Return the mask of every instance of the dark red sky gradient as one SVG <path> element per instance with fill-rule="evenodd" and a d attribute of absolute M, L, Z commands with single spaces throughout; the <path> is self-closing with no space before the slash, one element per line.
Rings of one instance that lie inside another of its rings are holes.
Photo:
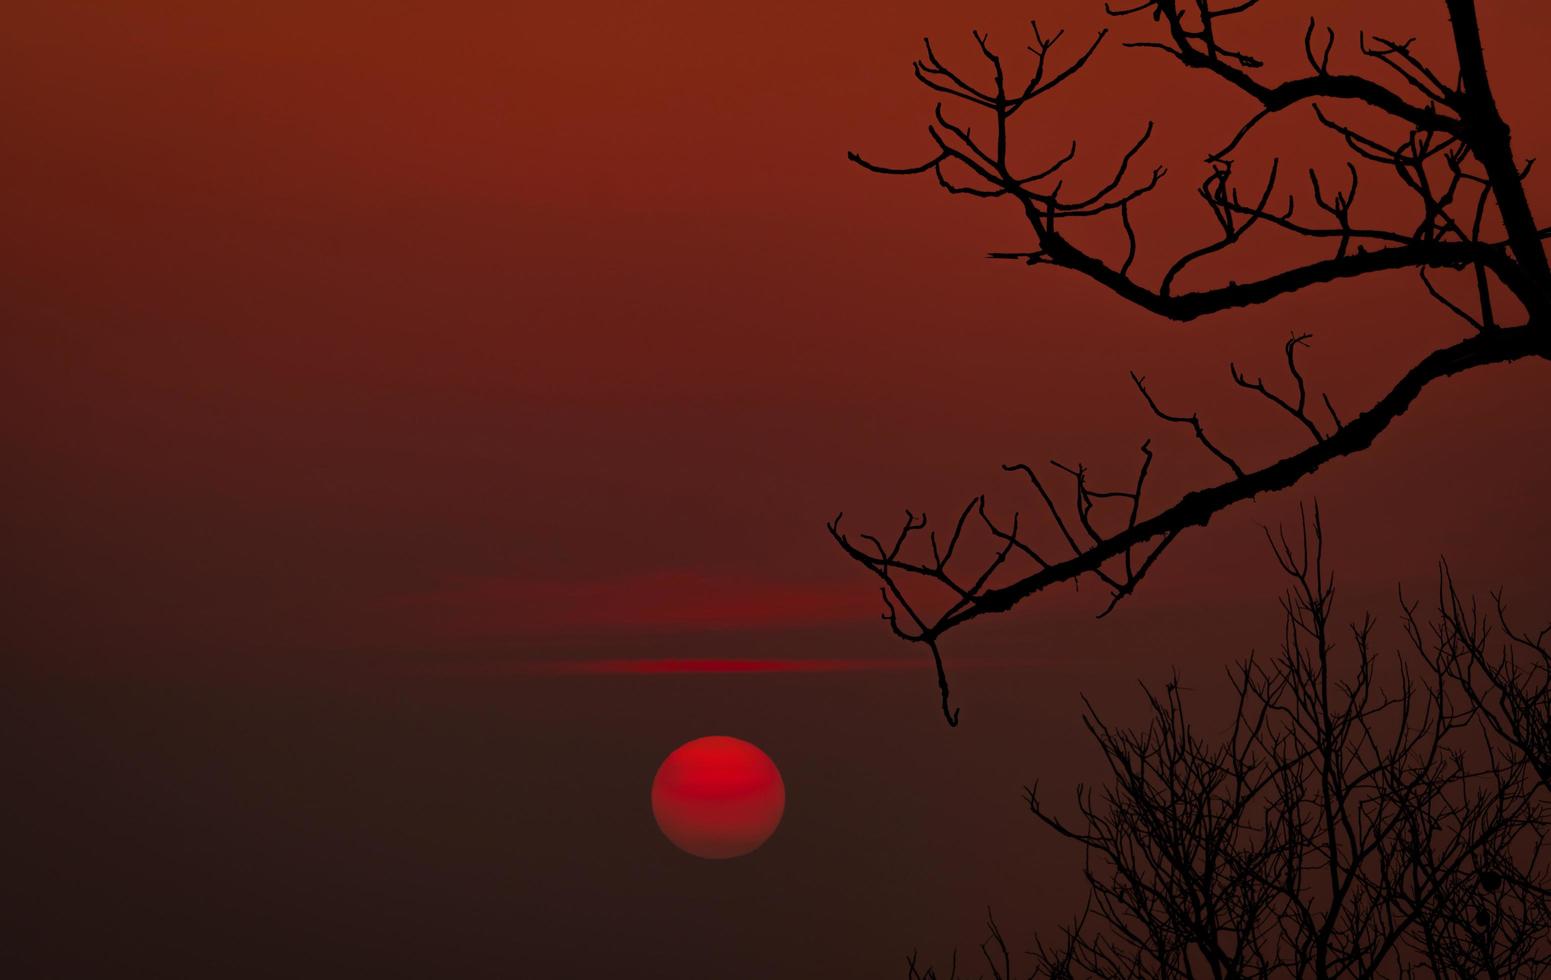
<path fill-rule="evenodd" d="M 1031 12 L 1076 42 L 1104 24 L 1096 3 L 664 4 L 22 2 L 0 38 L 0 322 L 7 664 L 4 770 L 17 793 L 32 944 L 0 955 L 76 965 L 82 977 L 134 963 L 160 974 L 329 973 L 591 976 L 606 968 L 680 977 L 892 976 L 907 949 L 972 942 L 986 903 L 1031 926 L 1064 918 L 1074 857 L 1034 829 L 1018 803 L 1021 783 L 1082 778 L 1078 692 L 1133 706 L 1135 680 L 1181 665 L 1211 704 L 1219 665 L 1274 640 L 1276 580 L 1257 525 L 1295 519 L 1297 504 L 1319 495 L 1349 611 L 1392 612 L 1395 584 L 1424 596 L 1445 553 L 1464 585 L 1505 589 L 1530 618 L 1545 606 L 1551 431 L 1541 362 L 1490 369 L 1434 387 L 1371 451 L 1181 539 L 1142 593 L 1101 624 L 1096 590 L 1058 591 L 954 642 L 962 731 L 941 726 L 929 664 L 885 635 L 872 582 L 839 556 L 822 528 L 842 508 L 853 527 L 891 531 L 906 506 L 943 517 L 983 490 L 1003 512 L 1030 504 L 998 464 L 1051 457 L 1128 470 L 1140 440 L 1153 437 L 1159 501 L 1213 473 L 1185 432 L 1160 431 L 1130 386 L 1135 369 L 1166 405 L 1197 410 L 1249 460 L 1264 461 L 1296 444 L 1298 430 L 1233 390 L 1226 362 L 1275 378 L 1287 333 L 1314 330 L 1308 374 L 1351 413 L 1457 328 L 1403 272 L 1185 326 L 1158 322 L 1069 275 L 985 261 L 985 250 L 1028 245 L 1017 221 L 994 206 L 946 198 L 927 180 L 871 178 L 844 162 L 848 148 L 894 163 L 921 158 L 931 102 L 908 76 L 923 33 L 966 55 L 971 26 L 1013 41 Z M 1156 119 L 1150 158 L 1171 167 L 1165 187 L 1135 211 L 1144 277 L 1211 233 L 1194 184 L 1249 107 L 1148 53 L 1106 43 L 1089 69 L 1048 101 L 1026 138 L 1032 160 L 1080 142 L 1080 161 L 1107 162 Z M 747 861 L 687 869 L 657 835 L 646 803 L 652 769 L 674 745 L 714 731 L 747 737 L 780 758 L 790 797 L 781 835 Z M 1551 10 L 1536 0 L 1492 0 L 1481 11 L 1493 79 L 1522 157 L 1551 154 L 1543 57 Z M 1359 27 L 1418 40 L 1418 51 L 1447 64 L 1441 2 L 1267 2 L 1243 40 L 1273 64 L 1295 65 L 1308 10 L 1339 28 L 1349 64 Z M 1286 174 L 1338 159 L 1303 116 L 1270 126 L 1242 156 L 1253 174 L 1282 146 Z M 1199 275 L 1247 276 L 1299 253 L 1270 235 Z M 1543 220 L 1551 205 L 1540 174 L 1529 187 Z"/>

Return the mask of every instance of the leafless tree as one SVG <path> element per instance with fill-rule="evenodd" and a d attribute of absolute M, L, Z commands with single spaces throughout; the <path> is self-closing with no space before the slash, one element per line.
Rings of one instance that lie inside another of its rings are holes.
<path fill-rule="evenodd" d="M 1456 682 L 1498 739 L 1522 757 L 1545 789 L 1551 792 L 1551 649 L 1547 645 L 1551 625 L 1532 635 L 1516 631 L 1510 624 L 1501 594 L 1493 594 L 1493 614 L 1484 615 L 1476 605 L 1460 599 L 1446 565 L 1441 569 L 1437 619 L 1431 627 L 1433 645 L 1437 652 L 1433 666 Z M 1422 645 L 1422 630 L 1408 610 L 1408 627 L 1418 648 Z"/>
<path fill-rule="evenodd" d="M 1073 816 L 1061 816 L 1031 787 L 1027 801 L 1040 823 L 1084 849 L 1087 902 L 1054 942 L 1035 939 L 1026 976 L 1053 978 L 1196 978 L 1538 977 L 1551 975 L 1551 786 L 1544 775 L 1545 649 L 1509 630 L 1510 645 L 1531 651 L 1537 674 L 1510 654 L 1488 655 L 1490 633 L 1446 580 L 1437 616 L 1424 627 L 1406 607 L 1408 649 L 1391 658 L 1376 655 L 1371 618 L 1343 631 L 1333 623 L 1333 587 L 1322 565 L 1318 515 L 1301 536 L 1275 538 L 1272 547 L 1293 585 L 1284 599 L 1285 632 L 1279 655 L 1265 662 L 1250 657 L 1228 672 L 1237 696 L 1232 722 L 1214 737 L 1187 711 L 1177 679 L 1148 694 L 1148 722 L 1137 729 L 1110 726 L 1089 704 L 1084 720 L 1109 769 L 1099 787 L 1077 787 Z M 998 980 L 1015 976 L 1008 942 L 992 919 L 983 961 Z M 939 976 L 910 958 L 911 980 Z"/>
<path fill-rule="evenodd" d="M 989 613 L 1002 612 L 1050 586 L 1091 575 L 1109 589 L 1110 607 L 1133 592 L 1177 535 L 1241 501 L 1291 486 L 1336 458 L 1365 450 L 1433 381 L 1485 365 L 1551 354 L 1551 266 L 1524 188 L 1529 166 L 1518 161 L 1491 89 L 1473 0 L 1446 0 L 1456 64 L 1447 69 L 1426 64 L 1409 42 L 1362 34 L 1356 53 L 1367 73 L 1337 71 L 1342 52 L 1335 32 L 1310 21 L 1302 43 L 1306 62 L 1291 79 L 1268 83 L 1260 59 L 1234 45 L 1234 28 L 1261 0 L 1144 0 L 1106 11 L 1114 17 L 1145 22 L 1143 37 L 1124 46 L 1164 52 L 1185 69 L 1211 76 L 1259 107 L 1208 158 L 1199 194 L 1219 229 L 1214 239 L 1186 247 L 1155 284 L 1132 274 L 1139 247 L 1131 207 L 1165 178 L 1163 168 L 1136 173 L 1154 128 L 1150 123 L 1110 171 L 1087 175 L 1095 189 L 1078 191 L 1067 169 L 1076 156 L 1076 143 L 1049 151 L 1047 162 L 1025 167 L 1011 145 L 1030 108 L 1087 66 L 1107 31 L 1063 62 L 1061 38 L 1031 27 L 1031 66 L 1020 75 L 978 31 L 979 68 L 973 72 L 949 65 L 928 43 L 914 77 L 940 99 L 927 132 L 932 147 L 922 161 L 887 167 L 852 153 L 850 159 L 876 174 L 929 174 L 951 194 L 1008 201 L 1025 219 L 1033 247 L 991 257 L 1069 270 L 1154 315 L 1180 322 L 1269 301 L 1320 284 L 1406 268 L 1461 326 L 1462 338 L 1423 357 L 1365 410 L 1343 420 L 1327 398 L 1314 398 L 1296 359 L 1309 335 L 1294 335 L 1284 347 L 1288 381 L 1273 384 L 1232 369 L 1232 382 L 1307 433 L 1303 449 L 1265 464 L 1250 463 L 1212 439 L 1198 415 L 1165 410 L 1139 375 L 1132 378 L 1150 411 L 1163 422 L 1187 426 L 1227 479 L 1205 484 L 1160 507 L 1143 505 L 1154 450 L 1144 441 L 1136 473 L 1117 486 L 1100 483 L 1083 466 L 1052 463 L 1053 473 L 1023 463 L 1003 468 L 1026 479 L 1059 534 L 1058 553 L 1036 545 L 1017 520 L 992 517 L 981 495 L 940 533 L 914 512 L 889 539 L 846 533 L 838 515 L 828 528 L 846 554 L 880 577 L 887 623 L 899 637 L 928 646 L 936 664 L 943 714 L 956 725 L 939 642 L 948 631 Z M 1233 158 L 1267 118 L 1306 107 L 1351 158 L 1337 183 L 1310 170 L 1306 195 L 1281 197 L 1277 158 L 1263 183 L 1241 193 Z M 1258 278 L 1181 292 L 1175 285 L 1201 258 L 1235 250 L 1256 227 L 1328 247 L 1332 254 Z M 1413 213 L 1368 215 L 1356 207 L 1361 172 L 1392 179 L 1414 203 Z M 1103 256 L 1077 243 L 1072 230 L 1104 223 L 1124 233 L 1125 253 Z M 1471 299 L 1443 279 L 1458 275 Z M 960 546 L 970 536 L 989 547 Z"/>

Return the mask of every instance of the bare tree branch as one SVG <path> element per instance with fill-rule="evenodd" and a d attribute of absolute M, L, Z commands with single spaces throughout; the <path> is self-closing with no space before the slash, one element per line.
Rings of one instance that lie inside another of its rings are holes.
<path fill-rule="evenodd" d="M 1227 669 L 1234 713 L 1227 725 L 1206 725 L 1189 709 L 1177 672 L 1160 689 L 1143 685 L 1147 716 L 1139 727 L 1112 726 L 1086 698 L 1084 725 L 1105 763 L 1097 782 L 1079 786 L 1070 807 L 1053 807 L 1035 783 L 1025 791 L 1029 809 L 1042 827 L 1083 850 L 1083 909 L 1055 938 L 1035 937 L 1027 977 L 1066 980 L 1372 978 L 1382 977 L 1543 978 L 1551 968 L 1551 788 L 1542 770 L 1551 708 L 1545 641 L 1551 628 L 1531 637 L 1502 626 L 1513 647 L 1501 656 L 1492 653 L 1489 619 L 1460 597 L 1443 569 L 1437 616 L 1423 626 L 1411 605 L 1402 607 L 1409 648 L 1388 657 L 1378 655 L 1371 615 L 1342 630 L 1335 619 L 1335 592 L 1323 559 L 1323 531 L 1317 506 L 1293 532 L 1266 530 L 1273 554 L 1288 578 L 1280 652 L 1270 657 L 1250 657 Z M 1013 959 L 996 919 L 988 917 L 989 937 L 981 947 L 994 978 L 1013 976 Z"/>
<path fill-rule="evenodd" d="M 889 625 L 900 637 L 930 646 L 950 723 L 940 639 L 948 631 L 987 613 L 1002 612 L 1051 585 L 1093 575 L 1110 591 L 1109 608 L 1132 592 L 1174 537 L 1236 503 L 1289 487 L 1336 458 L 1365 450 L 1433 381 L 1480 366 L 1551 355 L 1551 267 L 1523 185 L 1529 168 L 1516 160 L 1489 84 L 1472 0 L 1447 0 L 1459 81 L 1415 54 L 1412 41 L 1359 33 L 1356 53 L 1398 87 L 1331 67 L 1341 52 L 1335 30 L 1309 22 L 1302 41 L 1309 73 L 1273 83 L 1260 79 L 1261 60 L 1232 41 L 1235 23 L 1258 7 L 1258 0 L 1142 0 L 1108 11 L 1119 18 L 1150 19 L 1160 33 L 1125 45 L 1163 51 L 1184 67 L 1216 78 L 1258 105 L 1224 148 L 1207 156 L 1209 171 L 1196 190 L 1218 229 L 1209 241 L 1180 249 L 1155 286 L 1133 277 L 1140 242 L 1131 205 L 1160 186 L 1165 170 L 1141 164 L 1155 128 L 1150 122 L 1109 169 L 1096 172 L 1091 190 L 1071 191 L 1076 145 L 1035 171 L 1013 165 L 1012 121 L 1088 65 L 1105 38 L 1104 32 L 1062 65 L 1054 58 L 1060 33 L 1048 38 L 1033 26 L 1033 69 L 1019 82 L 984 34 L 973 35 L 983 66 L 976 78 L 945 63 L 929 43 L 915 73 L 922 84 L 962 112 L 990 116 L 991 127 L 972 126 L 938 104 L 927 132 L 933 148 L 923 163 L 889 167 L 850 156 L 870 172 L 932 175 L 949 193 L 1007 201 L 1018 208 L 1033 242 L 1021 250 L 991 252 L 991 257 L 1071 270 L 1146 312 L 1181 323 L 1232 309 L 1258 305 L 1317 285 L 1416 268 L 1422 289 L 1468 328 L 1469 335 L 1424 357 L 1365 411 L 1344 421 L 1323 392 L 1319 399 L 1330 422 L 1316 421 L 1309 408 L 1313 395 L 1296 355 L 1309 336 L 1298 333 L 1283 348 L 1293 391 L 1230 368 L 1231 379 L 1301 425 L 1313 444 L 1256 468 L 1209 439 L 1199 415 L 1164 412 L 1138 373 L 1131 376 L 1153 414 L 1166 423 L 1189 425 L 1198 443 L 1232 474 L 1227 482 L 1205 485 L 1150 513 L 1141 504 L 1141 485 L 1154 456 L 1147 446 L 1134 491 L 1096 491 L 1084 465 L 1055 465 L 1073 484 L 1068 504 L 1059 504 L 1034 468 L 1020 463 L 1007 468 L 1026 475 L 1070 555 L 1046 557 L 1018 532 L 989 518 L 983 497 L 972 505 L 996 550 L 994 560 L 974 573 L 948 570 L 947 555 L 928 563 L 908 556 L 913 516 L 891 550 L 853 545 L 835 521 L 829 530 L 846 554 L 882 578 Z M 1310 214 L 1298 215 L 1296 194 L 1277 200 L 1278 160 L 1252 190 L 1241 194 L 1231 153 L 1245 143 L 1261 120 L 1303 104 L 1353 159 L 1388 173 L 1416 209 L 1408 214 L 1358 212 L 1359 169 L 1353 162 L 1335 183 L 1309 171 Z M 1174 285 L 1206 256 L 1230 256 L 1261 235 L 1285 235 L 1331 245 L 1334 252 L 1262 276 L 1179 291 Z M 1077 223 L 1117 223 L 1126 240 L 1125 254 L 1112 260 L 1080 245 L 1070 229 Z M 1403 138 L 1371 134 L 1325 110 L 1327 106 L 1366 106 L 1404 128 Z M 1474 278 L 1477 312 L 1471 312 L 1432 282 L 1436 270 L 1464 271 Z M 905 590 L 921 581 L 945 592 L 945 603 L 911 605 Z M 1494 294 L 1510 296 L 1525 314 L 1518 326 L 1506 326 Z"/>

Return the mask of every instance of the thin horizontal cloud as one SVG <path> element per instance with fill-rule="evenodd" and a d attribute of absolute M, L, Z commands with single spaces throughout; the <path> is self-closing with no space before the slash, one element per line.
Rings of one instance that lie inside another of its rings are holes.
<path fill-rule="evenodd" d="M 663 675 L 686 674 L 787 673 L 826 673 L 922 669 L 923 663 L 915 658 L 902 656 L 885 658 L 789 658 L 736 659 L 730 658 L 614 658 L 542 661 L 522 665 L 523 672 L 557 675 Z"/>
<path fill-rule="evenodd" d="M 489 578 L 460 581 L 438 590 L 402 598 L 400 603 L 415 619 L 454 635 L 499 636 L 538 636 L 579 635 L 627 631 L 724 630 L 829 625 L 870 620 L 878 615 L 876 597 L 861 582 L 825 583 L 762 580 L 746 576 L 720 576 L 688 571 L 652 571 L 633 575 L 586 581 L 558 581 L 522 578 Z"/>
<path fill-rule="evenodd" d="M 896 656 L 862 657 L 613 657 L 569 656 L 544 659 L 516 659 L 479 663 L 441 664 L 436 672 L 488 676 L 610 677 L 663 677 L 688 675 L 825 674 L 931 671 L 930 659 L 907 652 Z M 1008 658 L 980 655 L 956 657 L 953 666 L 955 670 L 990 668 L 1026 668 L 1050 666 L 1051 662 L 1042 658 Z"/>

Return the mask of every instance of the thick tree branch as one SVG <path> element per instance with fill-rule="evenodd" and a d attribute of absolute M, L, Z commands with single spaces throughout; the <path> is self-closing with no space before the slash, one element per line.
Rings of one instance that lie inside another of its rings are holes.
<path fill-rule="evenodd" d="M 1022 256 L 1031 264 L 1046 263 L 1079 272 L 1135 305 L 1168 319 L 1185 322 L 1230 309 L 1261 304 L 1307 287 L 1384 271 L 1407 268 L 1434 268 L 1461 269 L 1478 262 L 1513 279 L 1515 272 L 1497 247 L 1473 242 L 1418 242 L 1340 256 L 1289 269 L 1258 280 L 1173 295 L 1146 288 L 1090 254 L 1081 251 L 1056 232 L 1041 233 L 1039 253 Z"/>
<path fill-rule="evenodd" d="M 1005 586 L 986 590 L 971 607 L 940 623 L 933 631 L 937 634 L 983 614 L 1008 610 L 1017 602 L 1056 583 L 1067 581 L 1093 570 L 1129 547 L 1194 526 L 1203 526 L 1220 511 L 1257 495 L 1287 488 L 1334 459 L 1366 449 L 1397 418 L 1407 410 L 1423 389 L 1432 382 L 1483 365 L 1508 362 L 1529 356 L 1551 358 L 1551 339 L 1546 328 L 1533 324 L 1476 336 L 1431 353 L 1403 376 L 1393 389 L 1369 410 L 1349 420 L 1340 431 L 1298 453 L 1237 479 L 1189 493 L 1170 507 L 1078 555 Z"/>
<path fill-rule="evenodd" d="M 1246 71 L 1205 55 L 1191 47 L 1176 56 L 1187 66 L 1206 70 L 1224 79 L 1260 103 L 1265 111 L 1273 113 L 1306 101 L 1317 99 L 1346 100 L 1361 102 L 1403 120 L 1420 129 L 1452 131 L 1458 128 L 1459 121 L 1429 106 L 1414 105 L 1384 86 L 1360 76 L 1348 75 L 1314 75 L 1291 80 L 1272 86 L 1263 85 Z M 1231 146 L 1213 156 L 1221 157 Z"/>
<path fill-rule="evenodd" d="M 1117 594 L 1128 594 L 1164 547 L 1186 528 L 1205 525 L 1222 510 L 1265 493 L 1286 489 L 1333 460 L 1366 449 L 1432 382 L 1481 366 L 1532 357 L 1551 358 L 1551 333 L 1538 323 L 1481 333 L 1429 354 L 1403 376 L 1388 393 L 1369 408 L 1303 450 L 1259 469 L 1247 470 L 1225 482 L 1193 491 L 1147 519 L 1136 519 L 1141 480 L 1134 495 L 1115 493 L 1099 494 L 1087 489 L 1084 471 L 1068 469 L 1077 479 L 1079 517 L 1090 541 L 1081 544 L 1061 518 L 1059 508 L 1031 468 L 1019 466 L 1039 492 L 1073 554 L 1059 562 L 1043 559 L 1018 539 L 1016 522 L 1011 532 L 1001 530 L 985 516 L 983 498 L 972 502 L 1001 545 L 995 557 L 970 585 L 964 585 L 946 569 L 953 549 L 930 564 L 912 561 L 904 553 L 911 536 L 926 527 L 925 516 L 910 514 L 891 548 L 866 535 L 872 550 L 859 549 L 841 530 L 839 516 L 827 528 L 845 553 L 883 579 L 888 610 L 885 617 L 900 638 L 931 645 L 939 669 L 942 661 L 936 643 L 945 632 L 983 615 L 1005 611 L 1037 592 L 1091 573 L 1099 575 Z M 913 576 L 947 586 L 953 594 L 952 602 L 938 616 L 927 616 L 906 602 L 899 575 Z M 1134 502 L 1125 528 L 1107 536 L 1098 533 L 1087 516 L 1095 497 L 1125 496 Z M 1015 552 L 1034 556 L 1038 569 L 1003 586 L 991 585 L 992 577 Z M 1104 571 L 1105 563 L 1121 558 L 1130 570 L 1133 550 L 1161 540 L 1138 570 L 1120 581 Z M 900 626 L 896 605 L 908 613 L 910 628 Z M 938 675 L 944 691 L 944 709 L 947 714 L 945 676 Z M 956 542 L 963 524 L 962 516 L 952 539 Z M 1143 447 L 1149 465 L 1152 453 Z"/>

